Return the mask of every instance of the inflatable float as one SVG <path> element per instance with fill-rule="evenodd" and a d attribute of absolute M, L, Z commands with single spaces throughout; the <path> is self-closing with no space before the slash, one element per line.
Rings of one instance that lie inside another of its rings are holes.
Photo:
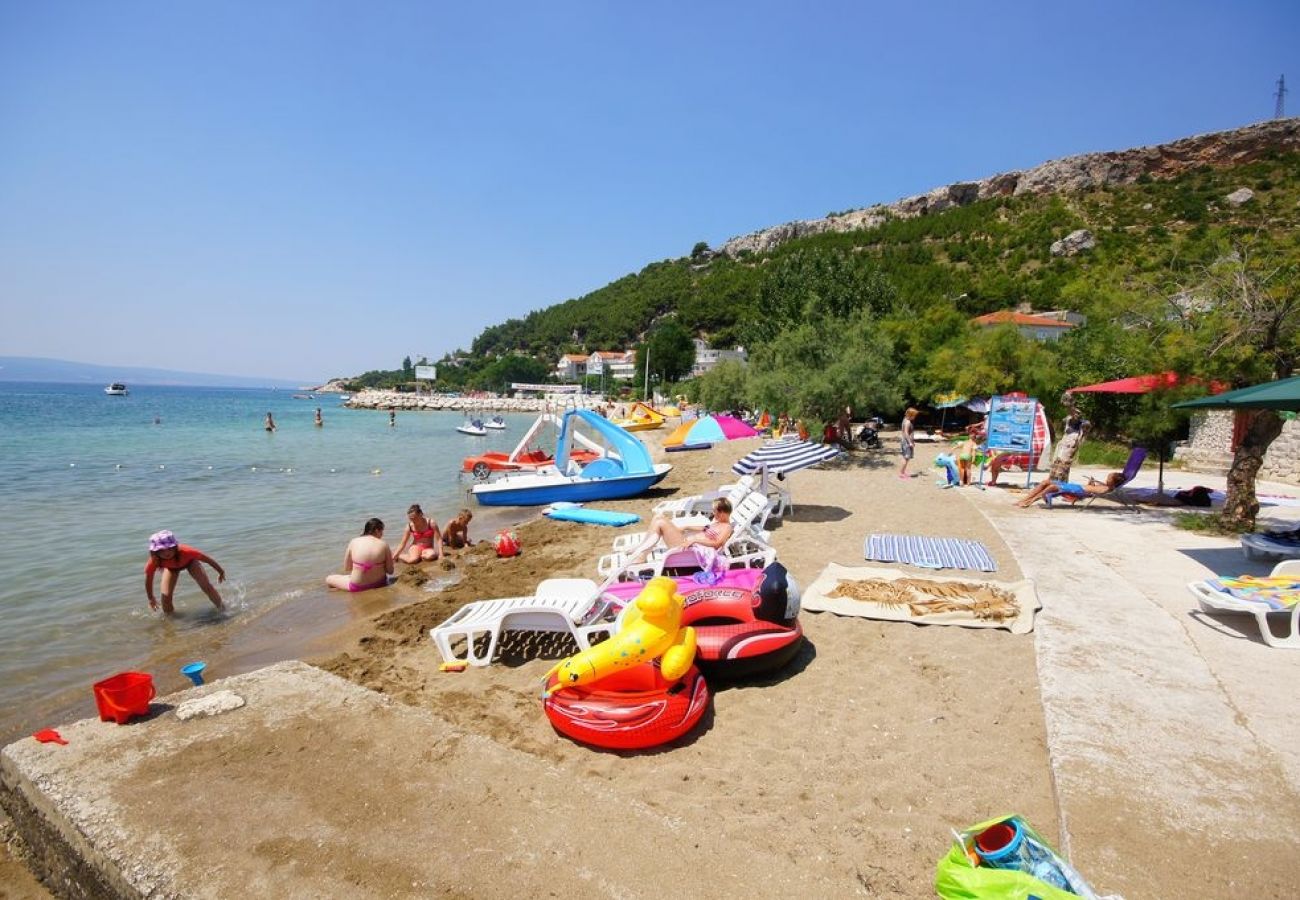
<path fill-rule="evenodd" d="M 774 563 L 762 570 L 748 569 L 729 570 L 721 580 L 713 584 L 699 583 L 691 576 L 672 579 L 684 602 L 681 625 L 694 627 L 696 635 L 696 663 L 709 677 L 740 678 L 776 670 L 788 664 L 803 646 L 803 632 L 797 617 L 799 608 L 799 589 L 781 563 Z M 631 600 L 642 586 L 632 581 L 606 587 L 606 593 Z"/>
<path fill-rule="evenodd" d="M 681 625 L 683 601 L 670 578 L 658 577 L 643 586 L 623 616 L 618 631 L 607 640 L 556 664 L 544 678 L 543 707 L 554 728 L 577 741 L 611 749 L 640 749 L 656 746 L 683 735 L 699 721 L 708 705 L 708 686 L 692 663 L 695 652 L 695 629 Z"/>

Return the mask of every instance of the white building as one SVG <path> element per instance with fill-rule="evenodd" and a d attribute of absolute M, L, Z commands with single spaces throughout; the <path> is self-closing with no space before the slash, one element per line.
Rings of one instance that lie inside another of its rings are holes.
<path fill-rule="evenodd" d="M 721 362 L 728 360 L 735 360 L 742 363 L 747 363 L 747 355 L 742 346 L 732 350 L 713 349 L 706 341 L 699 338 L 694 338 L 695 358 L 690 377 L 697 377 L 711 370 Z"/>
<path fill-rule="evenodd" d="M 566 354 L 560 357 L 555 370 L 555 377 L 561 381 L 569 382 L 575 381 L 587 373 L 588 356 L 579 354 Z"/>

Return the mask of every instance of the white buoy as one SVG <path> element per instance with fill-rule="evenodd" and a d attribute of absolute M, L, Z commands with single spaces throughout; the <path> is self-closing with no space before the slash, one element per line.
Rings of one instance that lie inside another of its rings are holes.
<path fill-rule="evenodd" d="M 70 462 L 69 467 L 75 467 L 76 465 L 75 463 L 71 463 Z"/>
<path fill-rule="evenodd" d="M 165 465 L 160 463 L 159 468 L 161 470 L 165 469 Z"/>

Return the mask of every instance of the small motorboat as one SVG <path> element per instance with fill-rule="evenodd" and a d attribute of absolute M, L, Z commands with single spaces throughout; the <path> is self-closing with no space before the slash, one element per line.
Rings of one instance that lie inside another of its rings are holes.
<path fill-rule="evenodd" d="M 558 432 L 562 424 L 560 418 L 550 413 L 542 413 L 529 428 L 511 453 L 491 451 L 465 457 L 462 462 L 462 473 L 470 474 L 479 481 L 484 481 L 496 474 L 507 472 L 535 471 L 554 468 L 554 454 L 537 445 L 537 437 L 544 427 L 551 426 Z M 580 434 L 574 433 L 575 445 L 570 448 L 569 458 L 580 465 L 585 465 L 603 456 L 603 448 Z"/>
<path fill-rule="evenodd" d="M 505 430 L 507 426 L 503 417 L 499 415 L 496 415 L 486 422 L 483 423 L 484 427 L 496 430 Z"/>
<path fill-rule="evenodd" d="M 461 424 L 455 428 L 460 433 L 472 436 L 484 436 L 488 433 L 482 421 L 478 419 L 474 419 Z"/>
<path fill-rule="evenodd" d="M 119 382 L 113 382 L 104 389 L 105 395 L 116 396 L 125 396 L 129 395 L 128 387 L 124 384 Z"/>

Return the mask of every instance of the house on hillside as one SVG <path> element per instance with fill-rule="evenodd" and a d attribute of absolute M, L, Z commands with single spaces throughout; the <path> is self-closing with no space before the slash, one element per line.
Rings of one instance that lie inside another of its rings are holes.
<path fill-rule="evenodd" d="M 1015 326 L 1022 337 L 1033 340 L 1044 341 L 1055 341 L 1071 329 L 1086 323 L 1086 318 L 1079 314 L 1067 311 L 1054 311 L 1038 312 L 1015 310 L 1002 310 L 971 319 L 972 323 L 982 328 L 990 328 L 1011 325 Z"/>
<path fill-rule="evenodd" d="M 565 354 L 560 357 L 555 370 L 555 377 L 562 382 L 574 382 L 587 373 L 588 356 L 581 354 Z"/>
<path fill-rule="evenodd" d="M 699 338 L 694 338 L 695 357 L 691 373 L 691 378 L 701 376 L 715 367 L 722 361 L 733 360 L 743 363 L 747 363 L 747 354 L 743 347 L 738 347 L 733 350 L 714 349 L 705 341 Z"/>
<path fill-rule="evenodd" d="M 596 376 L 606 375 L 612 380 L 632 380 L 635 376 L 635 351 L 595 351 L 588 356 L 586 367 L 586 374 Z"/>

